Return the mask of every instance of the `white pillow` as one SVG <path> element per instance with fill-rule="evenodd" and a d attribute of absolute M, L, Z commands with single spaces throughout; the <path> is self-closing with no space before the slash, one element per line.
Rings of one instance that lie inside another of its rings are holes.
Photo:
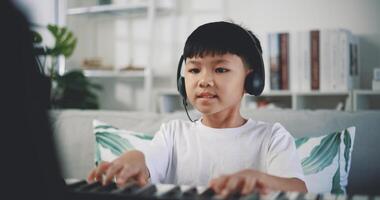
<path fill-rule="evenodd" d="M 134 149 L 141 149 L 145 146 L 149 144 L 153 137 L 153 135 L 141 133 L 119 129 L 101 121 L 97 120 L 93 120 L 93 129 L 95 136 L 95 163 L 97 164 L 102 161 L 111 161 L 120 156 L 123 152 Z"/>
<path fill-rule="evenodd" d="M 342 194 L 346 193 L 346 189 L 351 162 L 351 157 L 355 134 L 355 127 L 351 127 L 340 131 L 317 137 L 310 137 L 300 138 L 295 140 L 298 152 L 305 176 L 308 191 L 312 193 L 327 193 Z"/>

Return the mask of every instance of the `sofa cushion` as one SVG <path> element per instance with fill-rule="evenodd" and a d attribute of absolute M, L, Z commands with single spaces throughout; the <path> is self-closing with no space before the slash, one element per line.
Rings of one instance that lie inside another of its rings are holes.
<path fill-rule="evenodd" d="M 346 189 L 351 160 L 351 155 L 355 133 L 355 128 L 351 127 L 341 131 L 332 133 L 317 137 L 305 137 L 296 139 L 297 150 L 302 162 L 303 169 L 305 174 L 306 184 L 310 192 L 319 193 L 345 193 Z M 93 120 L 93 129 L 95 136 L 95 164 L 104 161 L 111 161 L 126 151 L 133 149 L 141 149 L 148 144 L 153 137 L 152 135 L 138 132 L 120 129 L 109 124 L 98 120 Z"/>
<path fill-rule="evenodd" d="M 351 127 L 341 131 L 335 132 L 317 137 L 305 137 L 296 139 L 296 147 L 301 161 L 305 176 L 306 184 L 309 192 L 316 193 L 332 193 L 339 194 L 346 193 L 346 189 L 351 162 L 351 156 L 355 134 L 355 127 Z"/>
<path fill-rule="evenodd" d="M 95 165 L 102 161 L 106 161 L 110 162 L 122 154 L 123 152 L 134 149 L 140 149 L 144 146 L 146 146 L 148 142 L 152 140 L 153 135 L 149 134 L 139 133 L 137 132 L 120 129 L 98 120 L 93 120 L 93 129 L 95 136 Z"/>

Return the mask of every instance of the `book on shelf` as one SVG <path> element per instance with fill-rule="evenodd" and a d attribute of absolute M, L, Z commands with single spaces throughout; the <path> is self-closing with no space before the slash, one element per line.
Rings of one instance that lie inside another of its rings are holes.
<path fill-rule="evenodd" d="M 270 90 L 289 90 L 289 33 L 271 33 L 268 38 L 269 44 L 269 57 L 270 71 L 269 69 L 270 77 Z"/>
<path fill-rule="evenodd" d="M 311 32 L 310 30 L 310 35 L 311 49 L 310 53 L 311 59 L 311 90 L 319 90 L 320 74 L 319 75 L 320 65 L 320 58 L 319 53 L 320 55 L 319 48 L 320 43 L 319 36 L 319 30 L 312 30 Z"/>
<path fill-rule="evenodd" d="M 358 38 L 347 29 L 335 28 L 337 29 L 320 29 L 301 31 L 296 31 L 288 33 L 270 33 L 268 38 L 269 40 L 270 86 L 271 90 L 289 90 L 298 92 L 321 91 L 331 92 L 342 91 L 348 91 L 359 87 L 359 65 Z"/>
<path fill-rule="evenodd" d="M 268 40 L 269 46 L 269 64 L 270 82 L 269 80 L 271 90 L 279 90 L 280 88 L 280 59 L 279 44 L 280 46 L 279 38 L 279 34 L 277 33 L 270 33 L 269 36 Z"/>
<path fill-rule="evenodd" d="M 280 86 L 281 90 L 289 90 L 289 34 L 287 33 L 280 33 L 280 74 L 281 72 Z"/>

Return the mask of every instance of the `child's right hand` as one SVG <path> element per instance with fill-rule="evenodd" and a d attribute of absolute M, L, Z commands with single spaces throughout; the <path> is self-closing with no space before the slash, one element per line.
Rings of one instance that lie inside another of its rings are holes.
<path fill-rule="evenodd" d="M 119 186 L 125 185 L 128 182 L 132 180 L 136 181 L 139 185 L 143 186 L 143 185 L 147 184 L 149 177 L 149 172 L 147 167 L 145 163 L 145 158 L 143 153 L 139 151 L 129 151 L 122 155 L 113 161 L 111 162 L 104 162 L 100 163 L 97 167 L 92 170 L 88 176 L 87 180 L 91 183 L 91 182 L 98 181 L 105 185 L 109 184 L 111 181 L 115 180 L 116 184 Z"/>

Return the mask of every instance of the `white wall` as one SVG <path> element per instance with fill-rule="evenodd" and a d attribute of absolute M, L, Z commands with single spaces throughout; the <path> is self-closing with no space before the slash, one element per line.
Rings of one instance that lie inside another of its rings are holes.
<path fill-rule="evenodd" d="M 159 76 L 154 83 L 154 88 L 175 88 L 175 76 L 178 58 L 181 53 L 186 38 L 193 29 L 205 22 L 231 18 L 235 22 L 241 24 L 250 29 L 260 37 L 264 50 L 266 46 L 266 36 L 267 32 L 319 29 L 326 28 L 346 28 L 358 35 L 360 40 L 361 88 L 371 88 L 372 71 L 373 67 L 380 67 L 380 22 L 380 0 L 374 0 L 206 0 L 177 0 L 178 9 L 175 16 L 160 17 L 155 19 L 155 33 L 153 63 L 152 67 L 155 74 Z M 129 64 L 133 56 L 133 63 L 137 65 L 146 65 L 148 47 L 146 29 L 146 21 L 137 18 L 132 21 L 126 18 L 120 18 L 118 22 L 107 17 L 98 19 L 101 22 L 91 26 L 93 19 L 82 18 L 77 24 L 72 27 L 79 36 L 93 39 L 87 40 L 80 40 L 74 56 L 69 60 L 68 64 L 77 67 L 81 61 L 81 56 L 95 54 L 102 55 L 107 63 L 114 64 L 118 67 Z M 104 84 L 105 88 L 100 94 L 100 101 L 103 109 L 140 109 L 144 108 L 142 80 L 126 80 L 94 79 L 95 82 Z M 54 21 L 55 9 L 53 0 L 16 0 L 28 10 L 32 19 L 40 24 L 46 24 Z M 128 29 L 133 26 L 133 31 Z"/>
<path fill-rule="evenodd" d="M 33 25 L 32 27 L 40 32 L 45 40 L 46 44 L 51 45 L 53 45 L 53 38 L 48 31 L 44 28 L 48 24 L 53 24 L 57 22 L 56 13 L 55 1 L 53 0 L 14 0 L 15 3 Z"/>

